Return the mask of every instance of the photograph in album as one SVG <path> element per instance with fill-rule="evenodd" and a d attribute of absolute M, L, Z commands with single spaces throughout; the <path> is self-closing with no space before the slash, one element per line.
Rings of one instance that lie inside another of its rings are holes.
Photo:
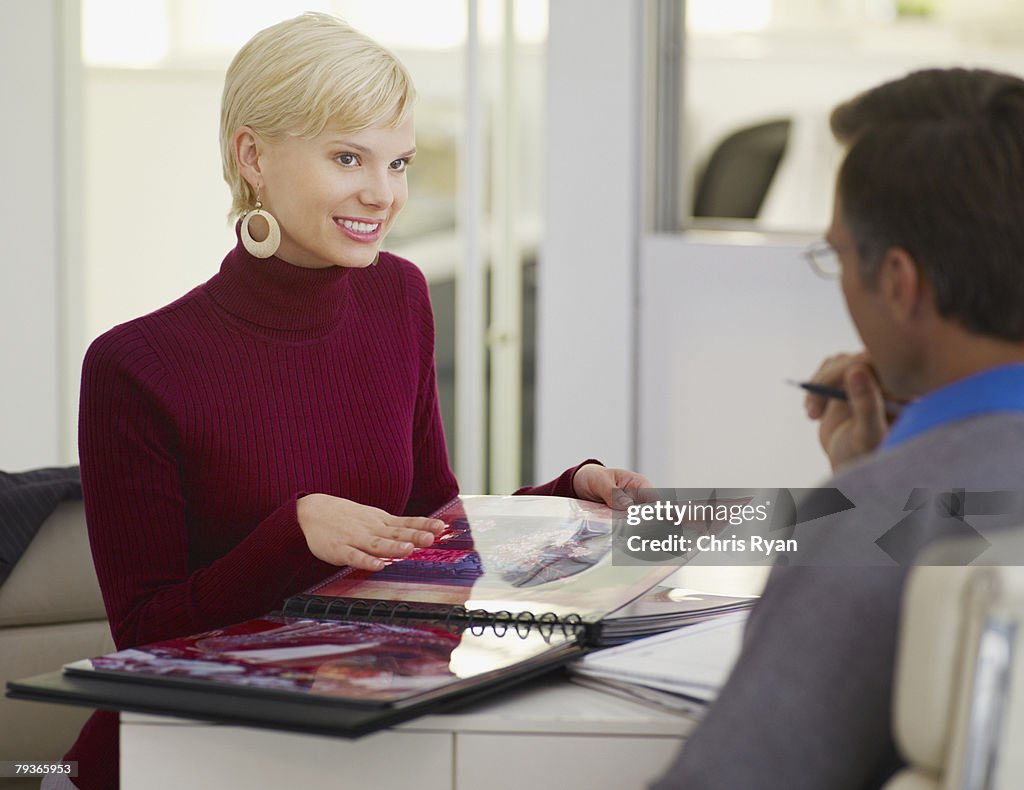
<path fill-rule="evenodd" d="M 597 623 L 601 618 L 646 593 L 676 569 L 662 564 L 622 568 L 613 564 L 611 551 L 614 529 L 621 524 L 621 515 L 602 504 L 558 497 L 467 496 L 456 499 L 433 515 L 449 525 L 431 547 L 418 550 L 374 573 L 347 567 L 286 604 L 285 611 L 317 612 L 330 605 L 332 611 L 348 611 L 352 601 L 402 603 L 402 612 L 436 613 L 459 607 L 486 618 L 498 614 Z M 375 611 L 388 610 L 383 603 Z"/>
<path fill-rule="evenodd" d="M 501 638 L 492 630 L 447 626 L 313 620 L 272 616 L 182 639 L 168 640 L 67 665 L 68 673 L 175 686 L 205 687 L 218 693 L 262 696 L 295 695 L 335 699 L 349 704 L 372 706 L 400 706 L 474 685 L 516 667 L 520 670 L 533 663 L 568 654 L 575 640 L 573 633 L 555 634 L 533 629 Z"/>

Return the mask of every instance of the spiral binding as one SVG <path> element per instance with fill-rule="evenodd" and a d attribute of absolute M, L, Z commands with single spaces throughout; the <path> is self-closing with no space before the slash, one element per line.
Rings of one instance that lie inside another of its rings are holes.
<path fill-rule="evenodd" d="M 371 620 L 377 622 L 405 622 L 416 619 L 416 613 L 408 603 L 402 602 L 393 603 L 381 600 L 373 601 L 362 599 L 349 599 L 321 596 L 300 596 L 287 599 L 280 613 L 284 616 L 296 616 L 306 618 L 316 618 L 343 620 Z"/>
<path fill-rule="evenodd" d="M 407 624 L 414 623 L 436 625 L 453 632 L 466 630 L 475 635 L 481 635 L 488 629 L 500 637 L 511 631 L 525 640 L 531 633 L 538 633 L 547 641 L 557 632 L 564 636 L 585 639 L 591 627 L 576 613 L 561 617 L 552 612 L 537 614 L 526 611 L 515 613 L 505 610 L 493 612 L 478 608 L 468 609 L 459 605 L 454 606 L 428 605 L 418 609 L 405 602 L 393 602 L 382 600 L 350 599 L 321 596 L 299 596 L 287 600 L 280 613 L 285 616 L 313 617 L 340 620 L 351 620 Z"/>

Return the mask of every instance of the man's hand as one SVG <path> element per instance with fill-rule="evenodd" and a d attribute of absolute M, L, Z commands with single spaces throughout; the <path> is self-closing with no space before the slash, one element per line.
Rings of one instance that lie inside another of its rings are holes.
<path fill-rule="evenodd" d="M 885 438 L 889 427 L 884 394 L 865 352 L 853 355 L 842 354 L 827 358 L 811 379 L 812 383 L 844 388 L 848 395 L 848 402 L 809 393 L 805 399 L 805 409 L 811 419 L 820 420 L 819 440 L 830 461 L 834 472 L 843 466 L 874 451 Z"/>
<path fill-rule="evenodd" d="M 608 468 L 598 464 L 584 464 L 577 470 L 573 478 L 573 487 L 577 498 L 604 503 L 617 510 L 626 510 L 634 501 L 623 491 L 629 489 L 652 488 L 651 482 L 641 474 L 620 468 Z"/>

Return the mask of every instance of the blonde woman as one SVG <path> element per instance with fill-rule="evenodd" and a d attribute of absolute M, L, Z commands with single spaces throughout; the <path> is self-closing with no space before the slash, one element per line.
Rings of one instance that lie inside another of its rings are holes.
<path fill-rule="evenodd" d="M 344 564 L 372 570 L 431 542 L 442 524 L 426 516 L 458 493 L 449 464 L 436 396 L 433 319 L 425 279 L 415 265 L 380 249 L 408 197 L 406 172 L 416 155 L 413 113 L 414 89 L 407 70 L 390 52 L 332 16 L 307 14 L 261 31 L 239 51 L 227 72 L 222 107 L 221 139 L 224 175 L 231 188 L 239 240 L 211 279 L 162 309 L 114 328 L 93 342 L 84 362 L 80 418 L 81 469 L 92 549 L 113 635 L 118 648 L 194 633 L 259 616 Z M 116 716 L 96 714 L 67 758 L 80 761 L 79 788 L 111 788 L 117 783 Z M 636 474 L 586 462 L 545 485 L 523 491 L 610 501 L 614 489 L 648 484 Z"/>

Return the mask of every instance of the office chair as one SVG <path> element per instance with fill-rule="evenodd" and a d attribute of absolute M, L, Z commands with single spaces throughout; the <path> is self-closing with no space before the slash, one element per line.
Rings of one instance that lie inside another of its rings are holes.
<path fill-rule="evenodd" d="M 693 217 L 739 218 L 752 219 L 757 217 L 766 195 L 785 152 L 790 133 L 791 121 L 787 119 L 778 119 L 743 128 L 725 137 L 715 148 L 698 178 L 695 192 Z"/>
<path fill-rule="evenodd" d="M 937 790 L 943 788 L 1002 790 L 1024 787 L 1024 635 L 1024 566 L 955 566 L 958 541 L 944 541 L 927 550 L 911 574 L 904 597 L 894 690 L 894 728 L 897 744 L 908 765 L 885 785 L 885 790 Z M 1007 533 L 1006 543 L 989 549 L 1004 562 L 1024 552 L 1024 527 Z"/>

